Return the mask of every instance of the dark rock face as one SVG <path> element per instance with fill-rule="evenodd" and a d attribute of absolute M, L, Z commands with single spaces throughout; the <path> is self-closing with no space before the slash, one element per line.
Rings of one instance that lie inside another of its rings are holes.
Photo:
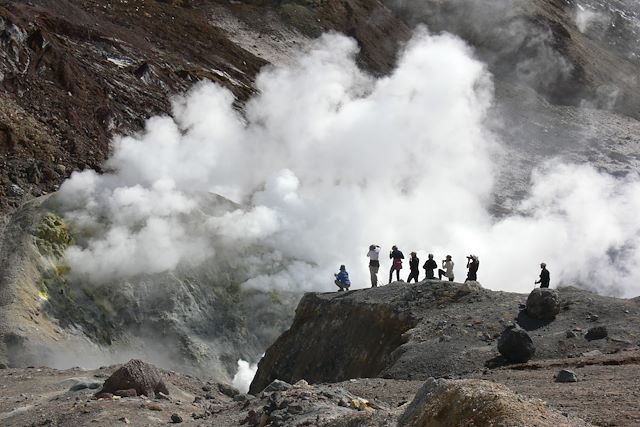
<path fill-rule="evenodd" d="M 597 327 L 590 328 L 585 335 L 585 338 L 590 341 L 603 339 L 607 337 L 608 336 L 608 332 L 606 327 L 602 326 L 595 326 Z"/>
<path fill-rule="evenodd" d="M 388 307 L 377 305 L 340 304 L 316 294 L 307 294 L 302 299 L 296 311 L 296 317 L 291 328 L 280 337 L 261 361 L 259 370 L 251 385 L 250 393 L 255 394 L 277 379 L 292 383 L 304 379 L 312 383 L 327 381 L 336 382 L 351 378 L 377 376 L 391 360 L 393 351 L 403 343 L 402 334 L 413 326 L 413 320 L 409 317 L 395 312 Z M 358 321 L 350 322 L 343 318 L 347 313 Z M 324 351 L 317 351 L 318 348 L 331 349 L 331 356 Z M 325 318 L 327 322 L 317 323 Z M 347 296 L 354 291 L 342 294 Z M 306 337 L 299 340 L 295 337 Z"/>
<path fill-rule="evenodd" d="M 527 299 L 526 310 L 528 315 L 536 319 L 545 321 L 549 320 L 553 320 L 560 311 L 560 300 L 558 292 L 556 290 L 545 288 L 537 288 L 532 291 Z"/>
<path fill-rule="evenodd" d="M 140 360 L 133 359 L 128 362 L 119 369 L 106 380 L 99 394 L 110 393 L 117 395 L 118 392 L 123 393 L 125 392 L 130 393 L 131 388 L 139 395 L 144 395 L 148 397 L 155 397 L 156 393 L 170 394 L 160 372 L 155 366 L 146 363 Z"/>
<path fill-rule="evenodd" d="M 556 377 L 556 382 L 564 383 L 577 382 L 577 378 L 576 373 L 570 370 L 564 369 L 560 371 L 559 372 Z"/>
<path fill-rule="evenodd" d="M 504 357 L 510 361 L 518 363 L 526 362 L 532 358 L 535 353 L 535 347 L 527 332 L 516 325 L 513 325 L 506 328 L 502 333 L 498 341 L 498 350 Z"/>

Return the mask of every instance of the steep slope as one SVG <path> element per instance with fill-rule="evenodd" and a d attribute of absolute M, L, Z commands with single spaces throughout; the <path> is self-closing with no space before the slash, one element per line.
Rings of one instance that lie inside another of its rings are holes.
<path fill-rule="evenodd" d="M 109 151 L 110 140 L 115 135 L 139 130 L 147 117 L 168 113 L 170 96 L 184 91 L 200 80 L 211 80 L 229 88 L 241 103 L 252 91 L 253 79 L 260 68 L 270 62 L 282 61 L 302 44 L 326 31 L 333 30 L 348 33 L 360 42 L 362 64 L 374 72 L 385 73 L 393 65 L 398 44 L 409 36 L 408 29 L 376 0 L 359 0 L 348 3 L 333 0 L 314 3 L 292 2 L 163 1 L 147 0 L 140 2 L 64 0 L 58 1 L 37 0 L 30 2 L 0 1 L 0 213 L 26 199 L 53 191 L 72 171 L 90 168 L 100 171 Z"/>
<path fill-rule="evenodd" d="M 3 266 L 0 284 L 0 363 L 13 367 L 40 365 L 63 368 L 74 366 L 94 367 L 120 362 L 131 357 L 141 357 L 160 366 L 230 382 L 237 369 L 237 359 L 257 360 L 266 347 L 290 324 L 293 310 L 299 298 L 298 293 L 241 289 L 240 284 L 248 279 L 250 272 L 260 275 L 260 270 L 251 270 L 234 259 L 219 256 L 203 265 L 184 265 L 172 272 L 142 275 L 98 285 L 70 277 L 63 257 L 66 247 L 78 237 L 75 230 L 53 211 L 56 202 L 46 196 L 29 203 L 14 213 L 5 230 L 6 244 L 0 252 L 0 261 Z M 229 210 L 229 204 L 217 197 L 209 205 L 209 209 Z M 248 252 L 259 255 L 261 248 L 247 248 Z"/>

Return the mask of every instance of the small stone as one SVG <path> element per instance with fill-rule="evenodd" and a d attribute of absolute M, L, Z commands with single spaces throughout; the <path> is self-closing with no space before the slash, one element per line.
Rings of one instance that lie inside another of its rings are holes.
<path fill-rule="evenodd" d="M 150 410 L 159 412 L 163 411 L 162 407 L 160 405 L 153 403 L 148 403 L 150 404 L 146 404 L 146 408 Z"/>
<path fill-rule="evenodd" d="M 104 393 L 99 393 L 94 396 L 98 399 L 111 399 L 115 396 L 111 393 L 103 392 Z"/>
<path fill-rule="evenodd" d="M 116 390 L 114 393 L 115 396 L 124 397 L 128 398 L 137 396 L 137 393 L 135 389 L 131 388 L 131 389 L 120 390 Z"/>
<path fill-rule="evenodd" d="M 172 423 L 182 423 L 183 421 L 182 417 L 179 415 L 175 413 L 171 415 L 171 419 Z"/>
<path fill-rule="evenodd" d="M 598 320 L 599 318 L 599 316 L 595 314 L 590 314 L 587 316 L 587 320 L 594 322 Z"/>
<path fill-rule="evenodd" d="M 291 386 L 291 385 L 286 382 L 277 379 L 270 383 L 264 390 L 264 392 L 285 391 L 292 387 Z"/>
<path fill-rule="evenodd" d="M 212 388 L 208 385 L 204 385 L 203 387 L 202 385 L 202 390 L 205 392 L 211 392 L 212 390 Z"/>
<path fill-rule="evenodd" d="M 120 421 L 126 424 L 130 424 L 130 420 L 126 417 L 123 417 L 119 418 L 119 420 Z"/>
<path fill-rule="evenodd" d="M 21 197 L 25 195 L 25 191 L 17 185 L 15 184 L 11 184 L 8 188 L 7 192 L 9 196 L 17 197 Z"/>
<path fill-rule="evenodd" d="M 167 395 L 161 392 L 157 392 L 159 393 L 156 393 L 156 398 L 162 400 L 170 400 L 170 397 Z"/>
<path fill-rule="evenodd" d="M 234 401 L 239 402 L 243 402 L 249 400 L 248 396 L 245 394 L 239 394 L 233 397 L 233 399 Z"/>
<path fill-rule="evenodd" d="M 303 389 L 310 388 L 310 386 L 309 384 L 306 380 L 302 379 L 293 384 L 293 388 L 305 388 Z"/>
<path fill-rule="evenodd" d="M 443 335 L 438 338 L 439 343 L 440 342 L 447 342 L 451 341 L 451 336 L 445 335 Z"/>
<path fill-rule="evenodd" d="M 575 373 L 573 371 L 565 369 L 563 369 L 557 374 L 556 378 L 556 382 L 564 383 L 577 382 L 577 378 Z"/>
<path fill-rule="evenodd" d="M 78 391 L 82 390 L 87 389 L 89 388 L 89 384 L 82 382 L 79 383 L 74 385 L 68 390 L 73 391 Z"/>
<path fill-rule="evenodd" d="M 598 326 L 596 327 L 590 328 L 585 335 L 585 338 L 590 341 L 595 340 L 603 339 L 607 337 L 608 336 L 608 332 L 605 326 Z"/>
<path fill-rule="evenodd" d="M 221 383 L 219 383 L 218 386 L 218 390 L 225 395 L 232 398 L 239 394 L 239 390 L 238 390 L 230 385 Z"/>
<path fill-rule="evenodd" d="M 0 363 L 0 369 L 8 369 L 8 366 L 6 364 L 2 363 Z"/>
<path fill-rule="evenodd" d="M 202 403 L 203 402 L 203 398 L 200 396 L 196 396 L 194 399 L 193 403 L 198 404 Z"/>
<path fill-rule="evenodd" d="M 593 357 L 597 356 L 602 355 L 602 353 L 601 351 L 596 349 L 591 351 L 582 353 L 582 356 L 585 357 Z"/>
<path fill-rule="evenodd" d="M 577 334 L 573 331 L 570 330 L 566 332 L 566 338 L 576 338 L 577 336 Z"/>

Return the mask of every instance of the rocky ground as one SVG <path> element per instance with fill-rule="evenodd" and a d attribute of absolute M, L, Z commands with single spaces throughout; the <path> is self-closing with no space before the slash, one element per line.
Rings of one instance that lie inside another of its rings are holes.
<path fill-rule="evenodd" d="M 591 351 L 609 353 L 638 345 L 640 336 L 640 302 L 636 299 L 617 299 L 570 287 L 558 289 L 560 311 L 554 321 L 544 321 L 531 317 L 524 308 L 528 295 L 486 290 L 476 282 L 456 283 L 426 280 L 418 284 L 399 282 L 378 288 L 341 293 L 307 294 L 299 304 L 293 324 L 269 349 L 259 365 L 251 390 L 258 391 L 275 378 L 293 382 L 303 378 L 311 382 L 341 381 L 359 377 L 377 377 L 424 380 L 429 377 L 459 376 L 489 367 L 503 366 L 506 362 L 496 350 L 497 339 L 506 326 L 516 322 L 528 332 L 535 347 L 534 360 L 576 357 Z M 604 325 L 608 335 L 600 339 L 586 339 L 588 330 Z"/>
<path fill-rule="evenodd" d="M 240 394 L 230 386 L 170 371 L 161 371 L 169 395 L 95 398 L 104 382 L 118 367 L 113 366 L 93 370 L 73 369 L 61 371 L 48 368 L 0 369 L 0 424 L 8 426 L 86 425 L 117 426 L 129 424 L 137 426 L 165 425 L 180 420 L 183 425 L 204 426 L 215 425 L 220 426 L 261 425 L 262 414 L 269 413 L 269 425 L 386 426 L 397 425 L 398 419 L 407 413 L 416 395 L 424 385 L 424 381 L 371 378 L 353 379 L 338 383 L 310 385 L 303 380 L 292 386 L 282 383 L 272 385 L 273 390 L 253 396 Z M 500 401 L 500 413 L 515 417 L 549 417 L 545 418 L 531 418 L 517 425 L 567 425 L 632 426 L 640 423 L 640 412 L 637 407 L 640 354 L 638 347 L 611 354 L 597 354 L 592 356 L 548 360 L 479 371 L 468 376 L 491 382 L 469 383 L 447 380 L 445 390 L 434 391 L 429 399 L 420 401 L 418 408 L 433 408 L 437 404 L 447 405 L 445 397 L 452 393 L 457 406 L 468 401 L 478 403 L 482 396 L 491 396 L 490 402 L 478 407 L 486 408 Z M 553 377 L 563 368 L 574 370 L 579 380 L 574 383 L 557 383 Z M 452 418 L 440 418 L 441 425 L 464 425 L 459 421 L 452 423 Z M 445 414 L 451 417 L 461 414 L 449 407 Z M 498 384 L 505 384 L 519 395 L 511 395 L 509 390 Z M 493 405 L 492 414 L 494 423 L 498 412 Z"/>

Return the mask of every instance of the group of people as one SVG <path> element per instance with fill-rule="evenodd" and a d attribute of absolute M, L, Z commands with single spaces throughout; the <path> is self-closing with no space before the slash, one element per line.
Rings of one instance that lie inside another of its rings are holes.
<path fill-rule="evenodd" d="M 442 280 L 443 276 L 450 281 L 454 281 L 454 262 L 450 254 L 446 256 L 439 269 L 432 253 L 428 254 L 428 258 L 422 267 L 425 271 L 425 279 L 435 279 L 435 270 L 438 269 L 438 280 Z M 369 259 L 369 268 L 372 287 L 377 287 L 379 283 L 378 274 L 380 266 L 380 262 L 379 258 L 381 250 L 380 245 L 371 244 L 367 256 Z M 403 267 L 404 254 L 394 245 L 389 253 L 389 257 L 392 261 L 389 273 L 389 283 L 392 282 L 394 271 L 396 274 L 396 280 L 400 281 L 400 271 Z M 467 256 L 467 277 L 464 281 L 477 281 L 477 274 L 479 266 L 479 260 L 478 256 L 472 254 Z M 420 261 L 415 252 L 411 252 L 409 262 L 409 275 L 406 282 L 410 284 L 413 279 L 417 284 L 419 280 L 419 269 Z M 340 291 L 348 290 L 351 284 L 345 265 L 341 265 L 339 272 L 335 274 L 335 283 L 338 287 Z M 540 284 L 542 288 L 548 288 L 550 283 L 550 275 L 545 263 L 540 263 L 541 271 L 539 279 L 534 284 Z"/>

